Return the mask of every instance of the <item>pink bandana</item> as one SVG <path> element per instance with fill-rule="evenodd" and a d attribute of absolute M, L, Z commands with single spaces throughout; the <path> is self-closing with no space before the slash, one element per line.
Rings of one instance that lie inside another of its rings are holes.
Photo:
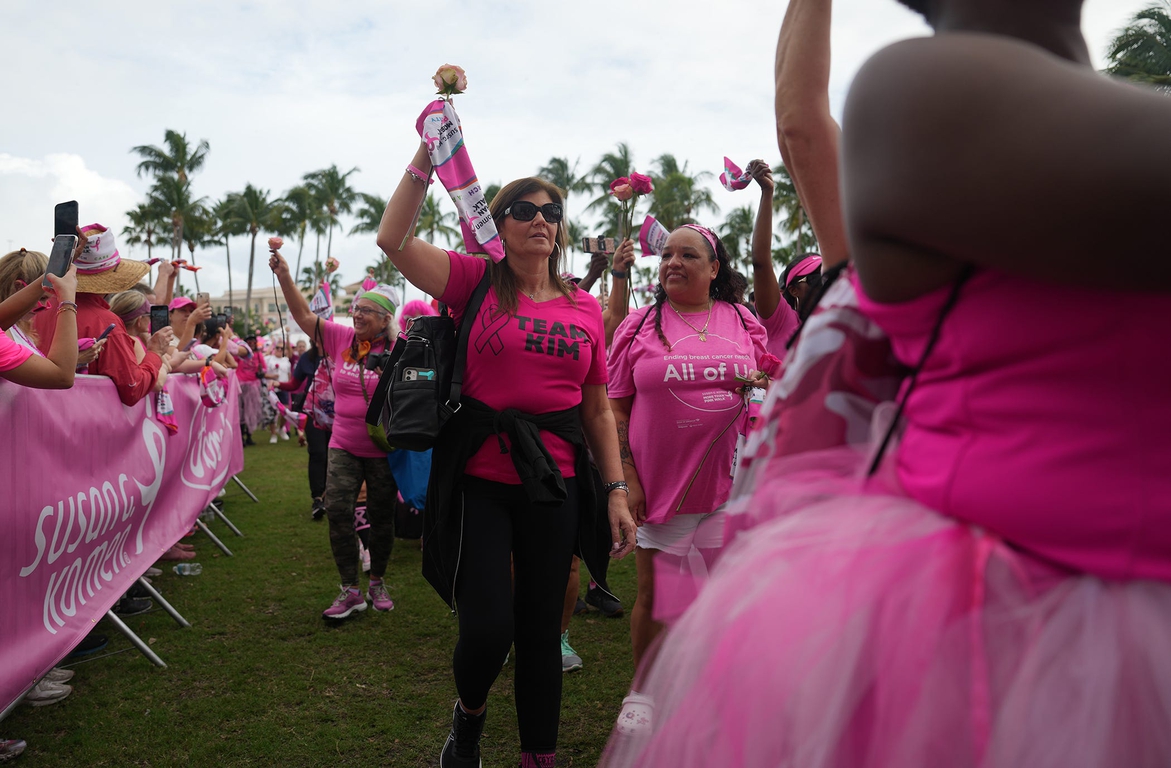
<path fill-rule="evenodd" d="M 713 233 L 706 228 L 695 224 L 684 224 L 682 227 L 690 228 L 700 233 L 707 241 L 711 247 L 714 254 L 718 254 L 716 243 L 716 239 Z"/>

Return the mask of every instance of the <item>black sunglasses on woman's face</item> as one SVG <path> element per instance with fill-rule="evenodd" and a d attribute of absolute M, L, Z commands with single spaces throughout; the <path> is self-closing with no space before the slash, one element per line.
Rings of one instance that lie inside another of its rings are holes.
<path fill-rule="evenodd" d="M 538 210 L 541 212 L 546 222 L 553 224 L 560 223 L 562 216 L 562 209 L 560 204 L 550 202 L 540 206 L 531 202 L 522 200 L 515 202 L 509 207 L 504 210 L 504 216 L 511 214 L 516 221 L 530 221 L 534 219 Z"/>

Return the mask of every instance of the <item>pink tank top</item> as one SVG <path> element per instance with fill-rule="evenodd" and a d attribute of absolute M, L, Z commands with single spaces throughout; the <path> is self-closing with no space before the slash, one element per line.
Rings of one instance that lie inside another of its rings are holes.
<path fill-rule="evenodd" d="M 899 479 L 911 497 L 948 515 L 985 527 L 1011 544 L 1068 567 L 1109 578 L 1171 578 L 1171 356 L 1166 352 L 1171 296 L 1093 291 L 1052 285 L 985 270 L 974 275 L 963 288 L 906 408 L 908 426 L 897 456 Z M 950 287 L 898 305 L 874 303 L 858 288 L 860 308 L 889 334 L 896 356 L 907 365 L 917 364 Z"/>

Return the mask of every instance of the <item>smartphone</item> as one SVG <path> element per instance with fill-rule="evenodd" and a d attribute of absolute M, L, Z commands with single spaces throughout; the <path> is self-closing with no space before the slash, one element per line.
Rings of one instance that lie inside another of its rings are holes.
<path fill-rule="evenodd" d="M 196 294 L 195 301 L 197 305 L 210 305 L 210 297 L 209 293 L 205 292 L 201 292 Z"/>
<path fill-rule="evenodd" d="M 78 239 L 76 233 L 78 218 L 78 204 L 75 200 L 55 205 L 54 213 L 54 241 L 42 286 L 47 289 L 52 285 L 46 275 L 51 274 L 59 277 L 64 275 L 69 269 L 72 263 L 73 253 Z"/>
<path fill-rule="evenodd" d="M 169 314 L 169 309 L 167 305 L 152 305 L 150 311 L 150 331 L 151 335 L 170 325 Z"/>
<path fill-rule="evenodd" d="M 215 315 L 215 320 L 217 327 L 222 328 L 227 327 L 227 315 L 223 313 L 218 313 L 220 314 Z"/>
<path fill-rule="evenodd" d="M 615 238 L 605 237 L 606 238 L 588 237 L 582 238 L 582 248 L 584 252 L 592 254 L 597 253 L 613 253 L 616 248 L 616 242 Z"/>
<path fill-rule="evenodd" d="M 112 323 L 106 327 L 106 329 L 95 339 L 95 343 L 104 339 L 114 330 L 116 324 Z"/>

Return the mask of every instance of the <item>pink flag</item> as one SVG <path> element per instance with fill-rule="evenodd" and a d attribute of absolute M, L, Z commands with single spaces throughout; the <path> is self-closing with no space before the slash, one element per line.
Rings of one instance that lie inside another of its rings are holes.
<path fill-rule="evenodd" d="M 329 285 L 328 281 L 323 281 L 310 302 L 309 306 L 310 310 L 319 317 L 326 320 L 331 319 L 333 315 L 333 308 Z"/>
<path fill-rule="evenodd" d="M 427 106 L 417 120 L 416 129 L 426 144 L 433 168 L 456 205 L 466 250 L 470 253 L 486 253 L 496 262 L 502 261 L 505 254 L 481 184 L 473 168 L 464 143 L 461 124 L 452 104 L 448 100 L 437 99 Z"/>
<path fill-rule="evenodd" d="M 726 156 L 724 158 L 724 171 L 719 178 L 724 187 L 730 191 L 734 191 L 741 190 L 747 187 L 751 181 L 751 177 L 748 173 L 743 171 Z"/>
<path fill-rule="evenodd" d="M 640 229 L 639 239 L 643 255 L 661 255 L 667 238 L 670 234 L 668 230 L 653 217 L 648 215 L 645 219 Z"/>

